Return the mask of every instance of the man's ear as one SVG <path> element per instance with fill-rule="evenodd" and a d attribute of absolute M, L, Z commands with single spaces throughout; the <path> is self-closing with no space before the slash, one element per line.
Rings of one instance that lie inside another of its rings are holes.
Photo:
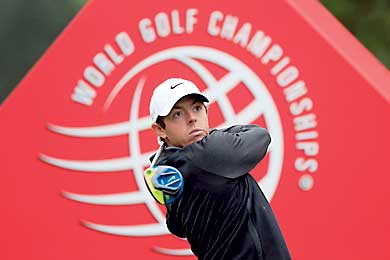
<path fill-rule="evenodd" d="M 165 139 L 166 138 L 166 134 L 164 129 L 158 124 L 156 123 L 152 123 L 152 126 L 151 127 L 154 132 L 161 138 Z"/>

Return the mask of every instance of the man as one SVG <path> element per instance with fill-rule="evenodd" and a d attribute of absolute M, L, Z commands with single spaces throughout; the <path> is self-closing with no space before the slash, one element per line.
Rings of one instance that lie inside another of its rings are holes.
<path fill-rule="evenodd" d="M 270 136 L 266 130 L 254 125 L 239 125 L 219 130 L 209 130 L 207 108 L 204 103 L 209 101 L 192 82 L 177 78 L 172 78 L 163 82 L 155 89 L 150 102 L 150 111 L 153 122 L 151 127 L 163 143 L 159 153 L 153 158 L 157 165 L 166 165 L 174 167 L 181 172 L 184 183 L 182 191 L 173 202 L 167 205 L 167 227 L 176 236 L 187 239 L 194 254 L 200 259 L 230 260 L 235 259 L 249 260 L 253 259 L 270 260 L 290 259 L 289 252 L 269 204 L 257 183 L 248 172 L 258 164 L 266 153 L 270 140 Z"/>

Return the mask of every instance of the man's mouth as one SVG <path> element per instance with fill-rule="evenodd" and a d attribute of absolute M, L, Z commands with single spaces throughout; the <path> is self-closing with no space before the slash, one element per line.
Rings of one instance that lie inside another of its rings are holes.
<path fill-rule="evenodd" d="M 193 130 L 188 134 L 191 136 L 195 136 L 199 135 L 204 134 L 205 131 L 203 129 L 197 128 Z"/>

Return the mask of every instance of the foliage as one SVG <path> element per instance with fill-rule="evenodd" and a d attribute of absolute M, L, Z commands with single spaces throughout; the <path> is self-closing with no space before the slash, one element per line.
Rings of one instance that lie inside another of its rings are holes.
<path fill-rule="evenodd" d="M 17 84 L 48 47 L 66 26 L 73 17 L 78 11 L 88 0 L 69 0 L 65 1 L 39 0 L 30 1 L 16 0 L 0 0 L 0 50 L 2 56 L 0 60 L 0 102 L 2 102 L 9 93 Z M 390 67 L 390 0 L 321 0 L 322 3 L 387 67 Z"/>
<path fill-rule="evenodd" d="M 356 37 L 388 68 L 390 68 L 390 0 L 321 0 L 321 2 L 329 11 L 333 13 L 340 22 Z"/>
<path fill-rule="evenodd" d="M 39 0 L 30 1 L 20 0 L 0 0 L 0 50 L 1 54 L 0 65 L 0 101 L 3 101 L 6 97 L 45 51 L 66 26 L 81 7 L 85 4 L 86 0 L 69 0 L 65 1 Z"/>

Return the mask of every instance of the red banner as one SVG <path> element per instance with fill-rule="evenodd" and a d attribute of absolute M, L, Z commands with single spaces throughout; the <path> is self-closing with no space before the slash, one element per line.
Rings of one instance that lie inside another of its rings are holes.
<path fill-rule="evenodd" d="M 222 4 L 194 1 L 146 1 L 136 4 L 124 0 L 112 2 L 97 0 L 90 1 L 4 103 L 1 109 L 2 135 L 1 208 L 2 209 L 0 259 L 171 259 L 174 254 L 179 259 L 194 259 L 187 242 L 170 235 L 165 225 L 165 209 L 157 205 L 148 193 L 142 178 L 142 172 L 149 164 L 149 157 L 157 148 L 157 139 L 150 129 L 149 100 L 155 85 L 170 77 L 183 77 L 195 82 L 211 101 L 209 113 L 211 127 L 255 123 L 267 128 L 272 136 L 272 143 L 264 161 L 252 172 L 270 201 L 293 258 L 302 260 L 323 259 L 390 259 L 386 236 L 390 230 L 390 211 L 387 206 L 389 176 L 388 151 L 389 146 L 390 73 L 316 1 L 226 1 Z"/>

